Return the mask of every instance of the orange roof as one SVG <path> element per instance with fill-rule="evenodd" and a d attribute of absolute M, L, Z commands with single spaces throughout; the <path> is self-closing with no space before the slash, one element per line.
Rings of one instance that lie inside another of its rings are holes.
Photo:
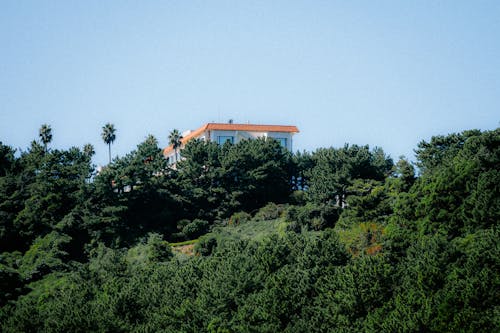
<path fill-rule="evenodd" d="M 281 132 L 298 133 L 299 131 L 296 126 L 272 125 L 266 125 L 244 124 L 217 123 L 209 123 L 202 127 L 208 130 L 227 130 L 242 131 L 265 132 Z"/>
<path fill-rule="evenodd" d="M 259 132 L 277 132 L 296 133 L 300 132 L 296 126 L 278 125 L 267 125 L 245 124 L 216 123 L 208 123 L 196 130 L 191 132 L 187 136 L 182 138 L 181 141 L 182 145 L 186 144 L 190 140 L 199 136 L 206 131 L 213 130 L 240 131 Z M 173 151 L 173 145 L 170 145 L 163 150 L 164 155 L 165 155 Z"/>

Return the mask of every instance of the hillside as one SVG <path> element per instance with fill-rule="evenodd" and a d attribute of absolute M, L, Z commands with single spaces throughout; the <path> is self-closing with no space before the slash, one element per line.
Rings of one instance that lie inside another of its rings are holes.
<path fill-rule="evenodd" d="M 128 155 L 113 161 L 98 174 L 93 173 L 90 150 L 75 148 L 65 151 L 53 150 L 34 142 L 29 150 L 19 155 L 10 147 L 0 144 L 0 323 L 2 332 L 78 332 L 101 331 L 124 332 L 317 332 L 338 331 L 361 332 L 492 332 L 500 330 L 500 225 L 500 129 L 482 132 L 475 130 L 441 136 L 420 143 L 416 150 L 418 172 L 405 158 L 395 162 L 380 149 L 348 144 L 341 148 L 321 148 L 311 153 L 291 154 L 272 140 L 256 140 L 224 145 L 192 141 L 183 150 L 184 159 L 173 169 L 167 165 L 155 140 L 149 138 Z"/>

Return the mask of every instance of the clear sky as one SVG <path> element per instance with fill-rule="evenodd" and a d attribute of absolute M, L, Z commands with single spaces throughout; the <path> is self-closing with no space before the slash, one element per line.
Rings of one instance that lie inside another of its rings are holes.
<path fill-rule="evenodd" d="M 100 138 L 102 125 L 112 122 L 118 131 L 112 153 L 122 156 L 129 152 L 149 134 L 155 135 L 162 146 L 167 144 L 167 136 L 172 129 L 194 129 L 210 121 L 298 125 L 301 132 L 294 139 L 295 150 L 314 150 L 319 147 L 342 147 L 346 142 L 381 147 L 394 158 L 404 154 L 413 160 L 413 150 L 419 141 L 436 135 L 476 128 L 484 130 L 500 127 L 500 1 L 400 1 L 269 1 L 99 1 L 40 1 L 2 0 L 0 4 L 0 142 L 26 150 L 32 140 L 37 138 L 40 125 L 47 122 L 53 129 L 53 147 L 62 149 L 92 143 L 96 150 L 95 164 L 106 164 L 107 148 Z"/>

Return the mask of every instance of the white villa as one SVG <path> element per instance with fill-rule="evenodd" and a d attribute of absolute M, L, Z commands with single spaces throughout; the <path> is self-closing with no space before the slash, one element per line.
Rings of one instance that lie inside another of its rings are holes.
<path fill-rule="evenodd" d="M 193 131 L 187 131 L 182 133 L 181 150 L 189 140 L 198 139 L 216 142 L 219 144 L 223 144 L 228 141 L 235 144 L 244 139 L 253 139 L 261 137 L 266 138 L 272 138 L 280 142 L 282 146 L 292 152 L 293 144 L 292 138 L 294 134 L 300 132 L 296 126 L 274 125 L 237 124 L 229 123 L 207 123 L 198 129 Z M 171 144 L 163 150 L 164 157 L 168 159 L 170 163 L 175 163 L 175 161 L 180 159 L 180 156 L 174 156 L 180 152 L 175 152 Z"/>

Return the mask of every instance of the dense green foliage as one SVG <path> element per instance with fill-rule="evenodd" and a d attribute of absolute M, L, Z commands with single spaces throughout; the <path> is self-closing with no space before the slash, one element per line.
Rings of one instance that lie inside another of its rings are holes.
<path fill-rule="evenodd" d="M 482 132 L 477 130 L 437 137 L 421 142 L 416 150 L 418 172 L 403 158 L 395 163 L 379 148 L 353 145 L 294 154 L 282 149 L 278 141 L 261 139 L 221 145 L 192 140 L 181 152 L 183 158 L 173 167 L 164 159 L 156 139 L 150 136 L 130 153 L 96 172 L 91 163 L 93 146 L 60 150 L 48 148 L 50 127 L 46 124 L 41 144 L 34 141 L 27 151 L 18 152 L 0 142 L 0 330 L 4 332 L 79 332 L 98 331 L 121 332 L 397 332 L 446 331 L 487 332 L 500 331 L 500 129 Z M 173 252 L 169 243 L 198 238 L 192 256 Z"/>

